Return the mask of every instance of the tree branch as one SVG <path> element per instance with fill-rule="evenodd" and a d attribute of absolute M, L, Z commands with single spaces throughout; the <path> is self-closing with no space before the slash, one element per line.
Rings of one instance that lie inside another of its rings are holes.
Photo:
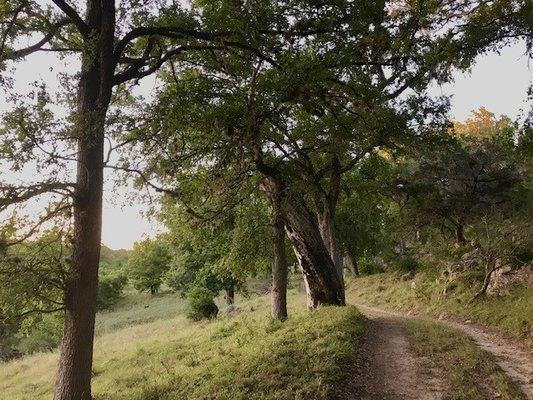
<path fill-rule="evenodd" d="M 64 12 L 64 13 L 70 20 L 78 29 L 81 34 L 85 37 L 88 37 L 90 33 L 90 27 L 85 23 L 76 10 L 63 0 L 52 0 L 55 5 L 60 9 Z"/>

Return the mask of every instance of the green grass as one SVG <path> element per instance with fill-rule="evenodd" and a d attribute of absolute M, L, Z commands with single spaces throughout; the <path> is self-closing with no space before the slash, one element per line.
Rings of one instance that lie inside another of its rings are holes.
<path fill-rule="evenodd" d="M 357 340 L 363 331 L 364 317 L 352 307 L 326 307 L 311 313 L 305 312 L 305 297 L 293 290 L 289 294 L 290 319 L 284 323 L 273 322 L 268 316 L 269 300 L 267 296 L 253 298 L 249 300 L 238 299 L 242 312 L 236 317 L 222 317 L 212 322 L 192 323 L 180 315 L 173 317 L 162 310 L 175 309 L 169 304 L 155 307 L 153 315 L 146 310 L 142 302 L 133 305 L 125 300 L 124 308 L 130 305 L 130 318 L 108 315 L 108 320 L 100 319 L 101 329 L 109 328 L 109 333 L 102 333 L 96 338 L 93 386 L 95 400 L 141 399 L 145 400 L 188 399 L 329 399 L 338 381 L 342 380 L 357 353 Z M 50 399 L 57 359 L 57 353 L 35 355 L 3 365 L 0 374 L 0 400 Z M 167 299 L 173 304 L 176 299 L 169 295 L 156 298 L 155 302 Z M 123 323 L 134 324 L 112 332 L 111 328 Z M 138 325 L 136 321 L 154 317 L 158 320 Z M 169 316 L 160 320 L 159 315 Z"/>
<path fill-rule="evenodd" d="M 494 327 L 511 336 L 525 340 L 528 344 L 533 344 L 532 330 L 533 324 L 533 288 L 524 287 L 515 289 L 508 296 L 487 296 L 471 303 L 472 291 L 460 286 L 453 292 L 447 295 L 443 295 L 443 285 L 440 281 L 421 272 L 415 276 L 413 280 L 407 281 L 401 281 L 396 273 L 385 273 L 361 277 L 351 280 L 347 290 L 348 301 L 378 306 L 398 310 L 411 310 L 439 316 L 442 314 L 469 319 L 474 322 Z"/>
<path fill-rule="evenodd" d="M 445 400 L 484 400 L 488 398 L 497 398 L 503 400 L 512 400 L 527 399 L 514 386 L 510 380 L 490 358 L 484 351 L 480 349 L 463 333 L 439 323 L 416 319 L 406 320 L 407 328 L 411 344 L 415 352 L 425 360 L 427 368 L 436 369 L 444 373 L 443 378 L 448 381 L 448 391 Z"/>
<path fill-rule="evenodd" d="M 148 323 L 154 321 L 174 318 L 184 313 L 186 306 L 186 300 L 177 294 L 166 291 L 153 295 L 146 293 L 138 293 L 134 288 L 127 286 L 122 297 L 112 309 L 99 312 L 96 319 L 95 334 L 98 336 L 108 333 L 130 326 Z"/>

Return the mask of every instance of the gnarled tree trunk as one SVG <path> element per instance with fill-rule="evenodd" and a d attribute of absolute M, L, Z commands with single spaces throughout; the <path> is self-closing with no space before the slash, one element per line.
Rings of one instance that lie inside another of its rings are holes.
<path fill-rule="evenodd" d="M 321 236 L 333 262 L 337 271 L 338 277 L 341 282 L 343 290 L 344 292 L 344 283 L 343 266 L 337 244 L 334 222 L 334 212 L 328 207 L 326 207 L 323 213 L 318 216 L 318 224 Z"/>
<path fill-rule="evenodd" d="M 294 251 L 302 270 L 308 291 L 308 308 L 313 309 L 320 305 L 344 305 L 345 301 L 343 284 L 340 280 L 335 266 L 321 236 L 316 217 L 308 208 L 303 200 L 285 190 L 281 182 L 271 177 L 263 179 L 263 187 L 272 202 L 276 193 L 280 193 L 280 208 L 283 214 L 285 230 L 292 242 Z"/>
<path fill-rule="evenodd" d="M 271 308 L 271 314 L 273 318 L 283 321 L 288 318 L 287 305 L 287 292 L 288 270 L 287 259 L 285 247 L 285 231 L 282 213 L 280 208 L 279 193 L 272 199 L 273 212 L 274 240 L 274 262 L 272 268 Z"/>
<path fill-rule="evenodd" d="M 103 156 L 105 119 L 111 96 L 113 72 L 114 2 L 110 0 L 88 0 L 86 22 L 91 31 L 87 39 L 91 44 L 82 57 L 82 70 L 78 90 L 78 110 L 76 131 L 78 144 L 76 185 L 73 216 L 74 222 L 72 257 L 70 270 L 66 280 L 65 301 L 66 308 L 57 379 L 54 394 L 54 400 L 91 400 L 91 375 L 93 355 L 93 343 L 101 236 L 103 177 Z"/>

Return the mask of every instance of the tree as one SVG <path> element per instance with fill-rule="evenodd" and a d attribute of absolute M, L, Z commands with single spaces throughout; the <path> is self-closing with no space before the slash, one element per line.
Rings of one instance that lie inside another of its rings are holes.
<path fill-rule="evenodd" d="M 36 105 L 19 103 L 7 117 L 1 156 L 14 172 L 27 163 L 35 162 L 41 169 L 43 180 L 22 185 L 5 182 L 1 184 L 0 211 L 9 205 L 25 203 L 33 199 L 55 197 L 55 207 L 48 207 L 37 225 L 41 224 L 69 208 L 72 214 L 72 256 L 68 276 L 65 282 L 65 319 L 59 367 L 54 396 L 55 400 L 87 400 L 91 398 L 90 385 L 101 232 L 103 173 L 107 160 L 104 154 L 105 132 L 111 122 L 107 117 L 115 93 L 126 89 L 126 84 L 137 81 L 155 72 L 170 59 L 195 51 L 224 51 L 229 47 L 250 48 L 235 32 L 209 32 L 194 12 L 187 12 L 175 5 L 166 6 L 151 2 L 143 3 L 124 2 L 117 5 L 114 0 L 86 0 L 83 8 L 63 0 L 53 0 L 44 4 L 33 0 L 4 0 L 0 9 L 0 69 L 4 70 L 29 55 L 41 52 L 49 52 L 68 57 L 80 65 L 77 75 L 65 71 L 66 84 L 61 99 L 69 101 L 70 118 L 55 117 L 50 103 L 52 99 L 42 94 L 36 97 Z M 76 165 L 75 179 L 69 177 L 68 168 L 70 161 Z M 18 240 L 35 232 L 39 227 L 32 227 Z M 9 78 L 2 74 L 2 84 L 9 85 Z M 122 145 L 111 140 L 111 150 Z M 27 40 L 33 43 L 26 47 L 18 47 Z"/>
<path fill-rule="evenodd" d="M 171 256 L 166 244 L 160 239 L 147 239 L 135 243 L 130 257 L 126 265 L 126 270 L 129 278 L 135 289 L 141 292 L 147 291 L 153 295 L 157 293 L 166 273 L 170 269 Z"/>
<path fill-rule="evenodd" d="M 460 244 L 466 243 L 465 228 L 485 214 L 505 209 L 510 203 L 512 190 L 522 180 L 515 161 L 517 159 L 514 138 L 517 128 L 506 118 L 499 120 L 479 120 L 478 115 L 459 126 L 459 136 L 446 138 L 438 145 L 422 146 L 405 165 L 403 173 L 395 183 L 397 192 L 403 194 L 405 217 L 417 222 L 419 229 L 426 225 L 439 227 L 444 234 L 451 232 L 456 242 Z"/>
<path fill-rule="evenodd" d="M 237 26 L 245 26 L 256 36 L 263 32 L 288 32 L 283 36 L 274 36 L 258 46 L 259 53 L 242 54 L 230 52 L 220 56 L 203 53 L 189 65 L 175 65 L 166 76 L 166 85 L 159 95 L 157 104 L 151 107 L 144 152 L 154 152 L 154 148 L 173 149 L 149 164 L 128 169 L 143 173 L 144 179 L 152 185 L 158 180 L 166 185 L 163 191 L 181 193 L 180 187 L 172 187 L 173 180 L 186 174 L 192 161 L 218 167 L 209 169 L 215 174 L 230 172 L 223 179 L 231 182 L 248 176 L 253 169 L 263 177 L 262 186 L 271 202 L 278 197 L 286 232 L 291 240 L 309 289 L 309 305 L 312 309 L 320 304 L 344 304 L 344 288 L 334 222 L 336 209 L 341 193 L 343 175 L 351 170 L 368 153 L 383 147 L 395 148 L 404 144 L 406 138 L 420 135 L 443 123 L 447 103 L 430 99 L 425 90 L 430 83 L 450 81 L 454 69 L 468 69 L 477 55 L 519 37 L 528 37 L 527 5 L 522 1 L 421 3 L 401 5 L 393 2 L 327 2 L 319 4 L 287 1 L 273 4 L 232 2 L 201 2 L 206 23 L 216 24 L 223 20 Z"/>
<path fill-rule="evenodd" d="M 339 202 L 335 223 L 337 229 L 340 246 L 345 255 L 347 268 L 355 275 L 359 275 L 358 262 L 361 258 L 370 258 L 379 254 L 383 255 L 387 253 L 395 240 L 393 226 L 396 216 L 396 212 L 391 199 L 382 193 L 382 189 L 390 184 L 394 180 L 395 166 L 395 161 L 385 154 L 374 154 L 361 162 L 351 171 L 345 175 L 344 184 L 345 188 L 344 195 Z"/>
<path fill-rule="evenodd" d="M 170 241 L 174 255 L 173 265 L 167 276 L 167 282 L 173 289 L 185 295 L 199 287 L 212 293 L 224 292 L 228 304 L 233 304 L 235 291 L 243 287 L 246 278 L 250 276 L 264 275 L 271 263 L 272 257 L 272 247 L 264 244 L 270 237 L 271 229 L 264 200 L 251 197 L 244 202 L 208 220 L 202 218 L 195 212 L 196 217 L 189 214 L 179 202 L 171 201 L 163 210 L 162 216 L 169 230 Z"/>

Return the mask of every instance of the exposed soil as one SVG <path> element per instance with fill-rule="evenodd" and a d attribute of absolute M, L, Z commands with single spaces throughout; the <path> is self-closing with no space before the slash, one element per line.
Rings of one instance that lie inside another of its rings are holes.
<path fill-rule="evenodd" d="M 421 368 L 422 360 L 415 355 L 411 350 L 403 322 L 401 318 L 381 315 L 377 316 L 372 313 L 365 313 L 369 319 L 365 336 L 362 341 L 358 360 L 351 375 L 351 381 L 347 383 L 345 387 L 339 389 L 338 399 L 347 400 L 435 400 L 442 399 L 445 389 L 445 385 L 436 372 Z"/>
<path fill-rule="evenodd" d="M 481 326 L 444 319 L 439 319 L 439 321 L 462 331 L 469 335 L 478 346 L 493 356 L 494 360 L 502 369 L 521 389 L 529 400 L 533 400 L 533 355 L 530 349 L 520 344 Z M 360 304 L 355 304 L 359 309 L 370 317 L 370 325 L 368 334 L 375 337 L 370 337 L 364 342 L 366 346 L 377 340 L 374 345 L 369 348 L 365 348 L 363 352 L 372 356 L 373 347 L 375 361 L 370 360 L 370 363 L 378 363 L 374 366 L 379 368 L 382 361 L 396 363 L 397 360 L 386 360 L 388 354 L 380 354 L 384 352 L 391 352 L 391 357 L 405 356 L 406 353 L 409 361 L 403 367 L 409 371 L 399 373 L 398 365 L 402 368 L 401 364 L 392 365 L 391 373 L 399 376 L 387 378 L 400 382 L 397 386 L 409 385 L 404 389 L 394 389 L 398 390 L 410 390 L 411 381 L 407 378 L 411 375 L 412 364 L 417 364 L 408 351 L 408 345 L 400 344 L 405 340 L 405 333 L 399 340 L 400 345 L 389 348 L 394 340 L 398 340 L 398 332 L 402 330 L 394 330 L 394 325 L 401 326 L 401 318 L 407 315 L 395 312 L 367 306 Z M 414 393 L 420 397 L 407 397 L 407 395 L 398 397 L 391 396 L 377 397 L 362 397 L 362 399 L 440 399 L 437 394 Z M 419 388 L 427 385 L 423 382 L 424 377 L 419 377 Z M 363 388 L 372 386 L 372 382 L 362 384 Z M 442 388 L 442 384 L 437 384 L 436 388 Z M 384 346 L 381 350 L 377 344 Z M 387 384 L 381 385 L 385 388 Z M 417 380 L 417 375 L 413 379 Z M 346 397 L 351 399 L 356 397 Z"/>

